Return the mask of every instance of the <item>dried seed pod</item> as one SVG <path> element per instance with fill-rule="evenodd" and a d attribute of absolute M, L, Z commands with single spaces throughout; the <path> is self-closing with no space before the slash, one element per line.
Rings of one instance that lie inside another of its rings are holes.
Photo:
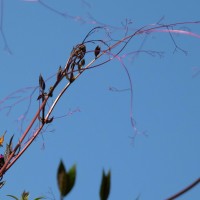
<path fill-rule="evenodd" d="M 85 65 L 85 59 L 83 59 L 80 61 L 80 65 L 83 66 Z"/>
<path fill-rule="evenodd" d="M 6 181 L 2 181 L 1 183 L 0 181 L 0 187 L 1 189 L 4 185 Z"/>
<path fill-rule="evenodd" d="M 53 93 L 54 87 L 50 86 L 49 91 L 48 97 L 49 95 L 49 97 L 53 97 Z"/>
<path fill-rule="evenodd" d="M 43 94 L 40 94 L 37 99 L 38 100 L 40 100 L 43 96 Z"/>
<path fill-rule="evenodd" d="M 75 79 L 74 74 L 72 72 L 70 75 L 70 80 L 69 80 L 71 84 Z"/>
<path fill-rule="evenodd" d="M 57 81 L 59 81 L 61 79 L 62 75 L 62 67 L 60 66 L 57 73 Z"/>
<path fill-rule="evenodd" d="M 67 80 L 70 81 L 70 79 L 68 75 L 68 73 L 65 74 L 67 75 L 65 75 Z"/>
<path fill-rule="evenodd" d="M 0 170 L 2 168 L 5 163 L 4 157 L 1 153 L 0 155 Z"/>
<path fill-rule="evenodd" d="M 82 43 L 79 47 L 79 48 L 85 55 L 86 51 L 86 46 L 83 44 Z"/>
<path fill-rule="evenodd" d="M 41 74 L 40 73 L 39 80 L 39 85 L 42 90 L 45 90 L 45 82 Z"/>
<path fill-rule="evenodd" d="M 38 97 L 37 100 L 40 100 L 42 97 L 43 101 L 47 95 L 48 96 L 46 92 L 42 92 Z"/>
<path fill-rule="evenodd" d="M 78 65 L 78 68 L 80 74 L 82 68 L 85 64 L 85 59 L 82 59 Z"/>
<path fill-rule="evenodd" d="M 98 45 L 95 49 L 94 53 L 95 55 L 95 57 L 96 59 L 99 54 L 101 50 L 99 46 Z"/>
<path fill-rule="evenodd" d="M 54 117 L 49 118 L 51 119 L 46 120 L 46 124 L 51 123 L 53 121 Z"/>

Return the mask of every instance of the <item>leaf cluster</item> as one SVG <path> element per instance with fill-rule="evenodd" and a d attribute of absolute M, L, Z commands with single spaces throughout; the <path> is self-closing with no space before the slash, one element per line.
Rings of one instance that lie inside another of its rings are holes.
<path fill-rule="evenodd" d="M 68 170 L 70 171 L 66 171 L 65 167 L 61 159 L 57 172 L 57 180 L 61 198 L 62 199 L 68 195 L 74 186 L 76 178 L 76 165 L 74 165 Z M 108 171 L 107 175 L 103 169 L 102 176 L 102 178 L 99 192 L 100 200 L 107 200 L 109 196 L 110 191 L 111 179 L 111 173 L 112 172 Z"/>
<path fill-rule="evenodd" d="M 11 199 L 20 200 L 29 200 L 29 192 L 24 191 L 21 196 L 20 198 L 15 197 L 17 196 L 12 195 L 8 195 L 6 196 L 13 198 Z M 38 197 L 33 200 L 41 200 L 46 198 L 44 197 Z"/>

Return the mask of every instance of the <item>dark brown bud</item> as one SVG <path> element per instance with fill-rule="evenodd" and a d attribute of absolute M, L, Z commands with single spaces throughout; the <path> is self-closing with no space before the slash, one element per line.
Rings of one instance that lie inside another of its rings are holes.
<path fill-rule="evenodd" d="M 99 46 L 98 45 L 95 49 L 94 53 L 95 55 L 95 57 L 96 59 L 99 54 L 101 50 Z"/>

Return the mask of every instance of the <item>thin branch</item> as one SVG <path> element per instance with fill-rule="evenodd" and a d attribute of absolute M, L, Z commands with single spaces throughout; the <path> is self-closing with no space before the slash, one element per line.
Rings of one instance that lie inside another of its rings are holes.
<path fill-rule="evenodd" d="M 199 178 L 192 183 L 177 193 L 170 197 L 165 200 L 173 200 L 188 192 L 189 191 L 200 183 L 200 178 Z"/>
<path fill-rule="evenodd" d="M 112 45 L 106 45 L 106 43 L 102 43 L 102 40 L 91 40 L 85 41 L 92 35 L 96 29 L 101 29 L 98 27 L 91 30 L 86 36 L 82 43 L 77 45 L 73 49 L 67 62 L 64 68 L 65 69 L 59 68 L 60 71 L 57 72 L 57 79 L 52 88 L 51 86 L 48 94 L 44 92 L 40 95 L 42 98 L 42 103 L 29 125 L 22 135 L 20 139 L 12 152 L 9 156 L 4 165 L 0 170 L 0 176 L 1 178 L 10 167 L 11 167 L 33 142 L 42 130 L 45 125 L 52 122 L 54 118 L 49 118 L 55 107 L 62 96 L 73 82 L 86 70 L 100 66 L 104 65 L 104 64 L 113 60 L 114 59 L 118 59 L 123 66 L 129 77 L 128 72 L 122 61 L 122 59 L 119 55 L 126 47 L 133 38 L 138 35 L 145 34 L 149 34 L 153 32 L 162 32 L 183 34 L 195 37 L 200 38 L 200 35 L 188 31 L 178 30 L 172 30 L 168 28 L 183 24 L 195 24 L 200 23 L 200 20 L 195 22 L 191 22 L 177 23 L 165 25 L 152 24 L 141 28 L 129 35 L 117 41 L 112 40 Z M 22 143 L 40 115 L 40 114 L 45 108 L 50 97 L 52 97 L 55 89 L 65 77 L 69 80 L 56 98 L 53 103 L 48 109 L 47 113 L 42 122 L 34 133 L 32 137 L 28 140 L 22 149 Z M 97 42 L 105 45 L 107 49 L 101 50 L 99 54 L 95 55 L 95 58 L 90 61 L 85 67 L 80 66 L 80 61 L 84 59 L 86 53 L 94 52 L 94 48 L 93 50 L 86 51 L 86 44 L 90 43 L 91 44 L 96 45 Z M 99 58 L 104 55 L 109 55 L 113 56 L 100 62 L 95 65 L 93 65 Z M 131 114 L 131 122 L 134 129 L 135 125 L 131 110 L 130 116 Z M 130 90 L 132 91 L 132 83 L 129 76 Z M 118 47 L 119 47 L 116 53 L 110 52 L 113 50 Z M 16 155 L 14 154 L 21 148 L 21 151 Z M 101 27 L 105 31 L 106 31 L 105 27 Z M 131 103 L 133 97 L 131 93 Z M 132 111 L 132 102 L 131 104 L 131 109 Z"/>

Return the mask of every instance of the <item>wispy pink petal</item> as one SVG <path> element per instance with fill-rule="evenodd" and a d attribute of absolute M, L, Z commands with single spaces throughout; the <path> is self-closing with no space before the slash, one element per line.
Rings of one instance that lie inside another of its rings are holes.
<path fill-rule="evenodd" d="M 189 31 L 181 30 L 176 30 L 162 29 L 154 29 L 156 30 L 151 30 L 147 32 L 166 32 L 170 33 L 168 32 L 173 33 L 182 34 L 187 35 L 198 38 L 200 38 L 200 35 Z"/>

